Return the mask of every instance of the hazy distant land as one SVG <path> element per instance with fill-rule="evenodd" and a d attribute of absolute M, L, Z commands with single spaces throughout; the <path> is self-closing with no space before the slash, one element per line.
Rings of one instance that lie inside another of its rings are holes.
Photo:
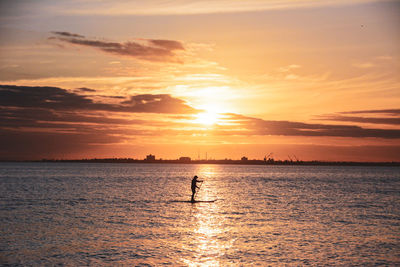
<path fill-rule="evenodd" d="M 52 159 L 30 160 L 21 161 L 19 160 L 2 160 L 2 162 L 65 162 L 98 163 L 148 163 L 171 164 L 226 164 L 249 165 L 313 165 L 354 166 L 400 166 L 400 162 L 366 162 L 344 161 L 320 161 L 316 160 L 308 161 L 298 160 L 300 161 L 280 160 L 275 160 L 271 159 L 267 160 L 251 159 L 233 160 L 235 159 L 208 159 L 192 160 L 187 158 L 175 159 L 157 159 L 151 160 L 145 159 L 123 158 L 93 158 L 91 159 Z"/>

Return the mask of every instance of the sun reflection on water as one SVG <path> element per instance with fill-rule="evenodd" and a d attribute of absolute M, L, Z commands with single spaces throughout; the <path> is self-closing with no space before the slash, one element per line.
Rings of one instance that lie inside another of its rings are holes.
<path fill-rule="evenodd" d="M 224 236 L 227 230 L 228 229 L 224 229 L 224 220 L 220 210 L 220 205 L 218 201 L 210 203 L 197 203 L 192 205 L 191 210 L 193 225 L 193 240 L 191 243 L 192 249 L 196 252 L 194 257 L 190 259 L 182 259 L 182 262 L 189 266 L 221 266 L 221 259 L 224 255 L 226 250 L 232 246 L 233 240 L 225 240 Z M 221 189 L 218 180 L 213 178 L 219 166 L 205 165 L 198 166 L 197 174 L 204 183 L 196 198 L 198 200 L 212 200 L 217 199 Z"/>

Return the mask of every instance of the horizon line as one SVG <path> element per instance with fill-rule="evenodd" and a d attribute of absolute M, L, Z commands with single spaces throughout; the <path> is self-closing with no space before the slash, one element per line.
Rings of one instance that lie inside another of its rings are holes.
<path fill-rule="evenodd" d="M 221 164 L 244 165 L 383 165 L 400 166 L 400 161 L 338 161 L 316 160 L 300 160 L 296 161 L 284 160 L 280 160 L 248 159 L 195 159 L 191 160 L 179 159 L 159 159 L 149 160 L 145 159 L 123 158 L 84 158 L 80 159 L 33 159 L 29 160 L 27 159 L 23 160 L 11 159 L 0 159 L 0 162 L 6 163 L 7 162 L 12 162 L 19 163 L 17 162 L 36 163 L 45 162 L 50 163 L 54 162 L 97 163 L 147 163 L 145 164 L 156 163 L 191 164 Z"/>

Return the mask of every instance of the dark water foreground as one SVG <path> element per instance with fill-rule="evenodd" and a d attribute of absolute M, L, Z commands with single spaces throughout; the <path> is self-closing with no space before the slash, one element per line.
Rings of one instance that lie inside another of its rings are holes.
<path fill-rule="evenodd" d="M 400 265 L 400 167 L 282 166 L 130 164 L 38 163 L 0 163 L 0 265 L 67 265 L 71 266 L 88 265 L 125 265 L 158 266 L 164 264 L 190 266 L 203 265 L 216 266 L 249 265 L 253 264 L 266 265 Z M 218 199 L 214 202 L 187 203 L 190 198 L 190 179 L 196 174 L 205 181 L 197 198 L 204 201 Z"/>

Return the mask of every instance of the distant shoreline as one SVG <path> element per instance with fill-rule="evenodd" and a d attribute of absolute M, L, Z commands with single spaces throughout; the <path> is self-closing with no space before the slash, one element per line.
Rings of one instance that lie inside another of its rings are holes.
<path fill-rule="evenodd" d="M 233 160 L 229 159 L 219 160 L 167 160 L 160 159 L 154 160 L 143 160 L 128 158 L 107 158 L 99 159 L 95 158 L 93 159 L 76 159 L 72 160 L 58 159 L 27 160 L 0 160 L 0 162 L 36 162 L 59 163 L 132 163 L 142 163 L 149 164 L 153 163 L 164 164 L 214 164 L 237 165 L 256 165 L 275 166 L 273 165 L 282 166 L 291 166 L 295 165 L 300 166 L 400 166 L 400 162 L 372 162 L 330 161 L 292 161 L 270 160 L 266 161 L 262 160 Z"/>

